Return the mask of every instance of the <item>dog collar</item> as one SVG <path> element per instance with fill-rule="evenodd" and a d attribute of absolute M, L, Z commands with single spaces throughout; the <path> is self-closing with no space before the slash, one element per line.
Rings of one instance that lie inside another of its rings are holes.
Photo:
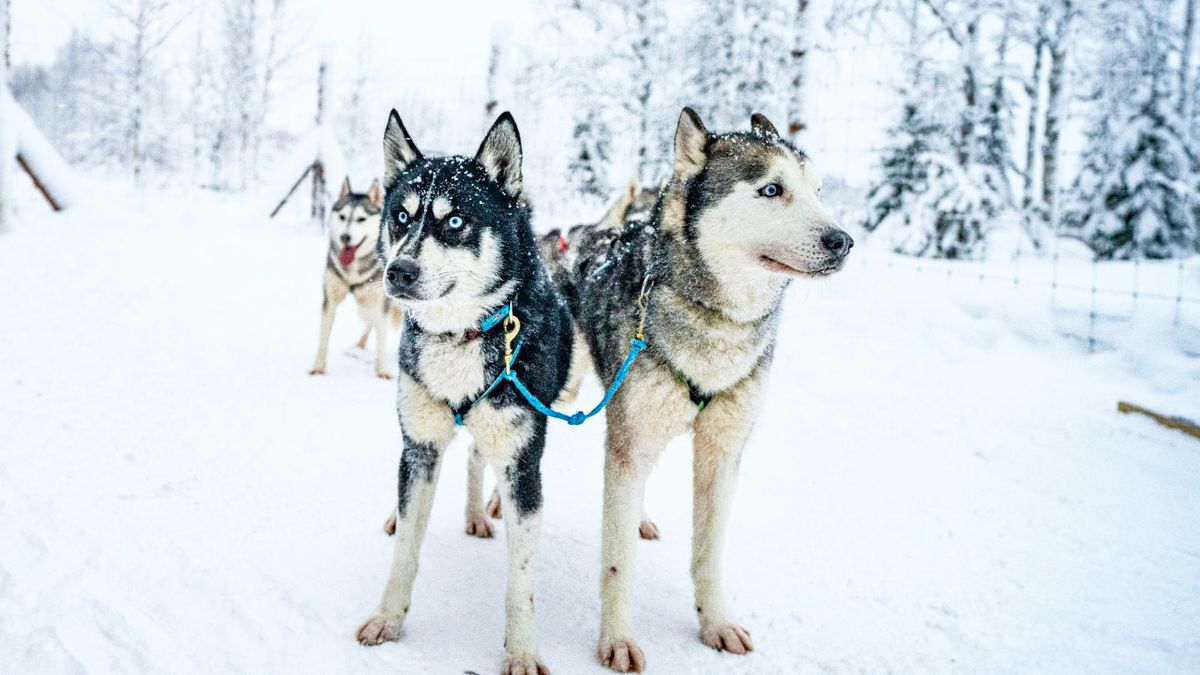
<path fill-rule="evenodd" d="M 496 326 L 510 314 L 511 308 L 509 304 L 505 304 L 495 312 L 484 319 L 478 327 L 473 327 L 466 329 L 462 334 L 463 341 L 469 341 L 480 338 L 483 334 Z"/>

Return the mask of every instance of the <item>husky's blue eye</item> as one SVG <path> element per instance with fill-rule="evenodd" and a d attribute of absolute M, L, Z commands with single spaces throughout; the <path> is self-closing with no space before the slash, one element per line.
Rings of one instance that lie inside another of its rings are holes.
<path fill-rule="evenodd" d="M 404 224 L 408 222 L 409 217 L 407 213 L 401 210 L 397 215 L 397 221 L 402 224 Z"/>
<path fill-rule="evenodd" d="M 760 195 L 770 198 L 777 197 L 782 193 L 782 187 L 776 183 L 772 183 L 765 186 L 758 191 Z"/>
<path fill-rule="evenodd" d="M 447 225 L 452 229 L 457 229 L 461 228 L 464 224 L 464 220 L 459 216 L 455 215 L 450 217 L 447 222 Z"/>

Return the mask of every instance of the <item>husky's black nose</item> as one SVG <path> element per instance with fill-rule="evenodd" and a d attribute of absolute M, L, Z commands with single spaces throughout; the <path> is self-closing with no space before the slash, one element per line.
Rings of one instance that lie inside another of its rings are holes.
<path fill-rule="evenodd" d="M 385 278 L 390 290 L 398 295 L 409 291 L 419 278 L 420 270 L 419 266 L 415 260 L 402 258 L 390 263 L 386 271 Z"/>
<path fill-rule="evenodd" d="M 822 244 L 828 251 L 837 256 L 846 256 L 854 244 L 853 240 L 845 231 L 838 229 L 832 229 L 825 233 L 821 239 Z"/>
<path fill-rule="evenodd" d="M 351 239 L 350 235 L 347 233 L 340 236 L 340 240 L 343 245 L 347 245 L 350 243 Z"/>

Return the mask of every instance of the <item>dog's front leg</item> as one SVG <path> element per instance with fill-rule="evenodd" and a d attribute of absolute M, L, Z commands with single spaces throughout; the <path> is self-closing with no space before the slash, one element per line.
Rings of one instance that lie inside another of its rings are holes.
<path fill-rule="evenodd" d="M 636 546 L 645 484 L 649 471 L 649 460 L 637 455 L 622 441 L 629 436 L 624 433 L 614 433 L 614 424 L 610 422 L 607 437 L 603 504 L 601 594 L 601 623 L 598 657 L 602 664 L 618 672 L 641 672 L 645 664 L 644 653 L 634 640 L 632 621 L 632 590 Z"/>
<path fill-rule="evenodd" d="M 337 307 L 343 300 L 347 293 L 346 287 L 330 277 L 332 273 L 327 270 L 324 284 L 320 333 L 318 351 L 312 367 L 309 372 L 310 375 L 320 375 L 325 373 L 328 347 L 332 327 Z"/>
<path fill-rule="evenodd" d="M 382 310 L 373 319 L 376 342 L 375 369 L 377 377 L 384 379 L 391 379 L 392 376 L 388 364 L 388 323 L 387 312 Z"/>
<path fill-rule="evenodd" d="M 359 627 L 357 634 L 358 641 L 365 645 L 375 645 L 385 641 L 396 640 L 410 608 L 412 589 L 418 567 L 419 551 L 428 521 L 444 450 L 453 437 L 454 425 L 450 412 L 409 376 L 402 375 L 399 388 L 398 407 L 403 428 L 404 446 L 398 472 L 398 502 L 393 563 L 380 605 L 374 614 Z"/>
<path fill-rule="evenodd" d="M 695 607 L 701 627 L 700 640 L 712 648 L 737 654 L 745 654 L 753 649 L 749 632 L 728 618 L 724 601 L 721 562 L 725 532 L 734 492 L 741 455 L 753 418 L 759 387 L 758 378 L 752 376 L 749 381 L 711 401 L 696 418 L 694 440 L 694 489 L 692 574 L 695 590 Z"/>
<path fill-rule="evenodd" d="M 467 424 L 475 436 L 480 454 L 490 462 L 498 478 L 501 509 L 504 517 L 508 549 L 508 575 L 506 599 L 505 661 L 501 675 L 548 675 L 549 671 L 540 661 L 535 640 L 534 597 L 535 564 L 541 525 L 542 491 L 540 464 L 545 441 L 546 418 L 514 407 L 494 408 L 490 405 L 482 405 L 473 410 Z"/>

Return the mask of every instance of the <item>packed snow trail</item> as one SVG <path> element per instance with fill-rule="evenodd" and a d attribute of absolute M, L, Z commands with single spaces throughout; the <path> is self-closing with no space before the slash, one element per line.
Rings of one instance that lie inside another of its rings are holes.
<path fill-rule="evenodd" d="M 392 505 L 399 444 L 392 383 L 376 380 L 370 360 L 351 348 L 362 329 L 349 302 L 337 318 L 326 377 L 306 375 L 317 340 L 323 237 L 259 220 L 252 206 L 188 195 L 133 197 L 113 192 L 111 212 L 95 206 L 53 216 L 29 207 L 0 244 L 0 673 L 495 672 L 501 664 L 505 557 L 502 522 L 491 541 L 463 534 L 464 443 L 455 443 L 442 474 L 409 620 L 400 642 L 367 649 L 355 643 L 352 632 L 377 603 L 392 548 L 380 529 Z M 1193 417 L 1200 397 L 1197 361 L 1180 355 L 1133 361 L 1120 352 L 1088 357 L 1007 291 L 991 298 L 982 287 L 963 298 L 853 263 L 842 275 L 818 283 L 796 282 L 789 293 L 769 396 L 743 462 L 725 559 L 732 614 L 753 632 L 756 651 L 746 658 L 712 652 L 698 641 L 689 575 L 690 454 L 684 441 L 669 449 L 650 481 L 648 506 L 663 539 L 639 544 L 635 620 L 651 673 L 890 672 L 1197 672 L 1200 666 L 1200 445 L 1186 436 L 1113 411 L 1119 397 Z M 553 423 L 545 459 L 546 505 L 537 594 L 540 649 L 556 673 L 602 673 L 595 661 L 603 420 L 577 427 Z M 580 400 L 597 400 L 600 388 L 591 379 Z M 1160 369 L 1139 374 L 1131 363 Z"/>

